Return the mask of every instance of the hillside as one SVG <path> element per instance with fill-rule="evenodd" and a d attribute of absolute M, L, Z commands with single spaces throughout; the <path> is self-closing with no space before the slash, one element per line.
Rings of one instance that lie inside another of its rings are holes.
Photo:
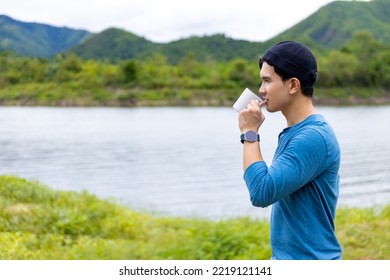
<path fill-rule="evenodd" d="M 169 61 L 175 63 L 179 61 L 183 57 L 189 53 L 193 53 L 198 60 L 203 61 L 209 59 L 213 59 L 219 61 L 228 61 L 238 57 L 252 60 L 254 57 L 256 58 L 260 56 L 263 48 L 263 44 L 258 42 L 251 42 L 243 40 L 236 40 L 228 37 L 223 34 L 216 34 L 211 36 L 197 37 L 193 37 L 172 42 L 161 46 L 161 53 L 168 57 Z"/>
<path fill-rule="evenodd" d="M 84 58 L 91 59 L 97 59 L 104 58 L 113 61 L 138 57 L 142 57 L 144 53 L 153 52 L 153 47 L 155 48 L 157 45 L 147 40 L 132 33 L 116 28 L 110 28 L 100 33 L 92 35 L 82 43 L 72 48 L 71 51 Z"/>
<path fill-rule="evenodd" d="M 85 59 L 95 59 L 104 58 L 113 61 L 124 59 L 143 59 L 151 56 L 155 53 L 160 53 L 167 57 L 169 62 L 175 64 L 188 54 L 193 54 L 197 60 L 202 61 L 209 59 L 220 61 L 228 61 L 237 57 L 252 59 L 259 56 L 262 44 L 229 38 L 222 34 L 200 37 L 192 37 L 163 44 L 154 43 L 132 33 L 116 28 L 110 28 L 98 34 L 93 35 L 82 43 L 68 50 Z"/>
<path fill-rule="evenodd" d="M 352 1 L 339 1 L 333 2 L 323 7 L 309 17 L 287 30 L 268 41 L 266 45 L 271 45 L 278 41 L 292 39 L 304 42 L 309 46 L 325 49 L 337 49 L 344 45 L 357 31 L 367 31 L 373 35 L 374 39 L 390 45 L 390 0 L 375 0 L 370 2 Z"/>
<path fill-rule="evenodd" d="M 89 31 L 81 30 L 77 30 L 64 27 L 56 27 L 44 24 L 23 22 L 15 20 L 7 16 L 0 15 L 0 52 L 5 51 L 12 51 L 16 54 L 37 57 L 49 57 L 54 55 L 78 44 L 90 35 Z"/>

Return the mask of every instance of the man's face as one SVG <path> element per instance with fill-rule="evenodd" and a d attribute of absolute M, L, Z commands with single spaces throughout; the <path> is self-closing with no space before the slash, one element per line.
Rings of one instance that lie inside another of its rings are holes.
<path fill-rule="evenodd" d="M 274 67 L 263 61 L 262 67 L 260 71 L 260 76 L 262 83 L 259 89 L 259 94 L 267 101 L 266 106 L 269 112 L 283 111 L 290 103 L 291 97 L 289 93 L 290 85 L 289 80 L 283 82 L 280 76 L 274 71 Z"/>

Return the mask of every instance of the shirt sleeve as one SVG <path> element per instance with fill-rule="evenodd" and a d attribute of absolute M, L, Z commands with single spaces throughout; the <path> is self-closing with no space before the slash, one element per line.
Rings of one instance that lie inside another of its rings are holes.
<path fill-rule="evenodd" d="M 266 207 L 276 202 L 294 192 L 311 181 L 324 171 L 326 167 L 327 146 L 324 138 L 318 131 L 309 129 L 299 133 L 292 138 L 286 146 L 280 155 L 275 158 L 271 166 L 268 167 L 264 161 L 258 161 L 249 166 L 244 173 L 244 177 L 250 196 L 251 201 L 254 206 L 262 207 Z"/>

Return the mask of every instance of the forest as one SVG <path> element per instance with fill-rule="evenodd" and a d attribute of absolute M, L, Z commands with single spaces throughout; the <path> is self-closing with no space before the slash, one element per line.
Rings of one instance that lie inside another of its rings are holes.
<path fill-rule="evenodd" d="M 235 58 L 229 61 L 218 61 L 210 59 L 199 61 L 194 53 L 189 53 L 176 64 L 169 63 L 167 57 L 160 53 L 156 53 L 143 60 L 135 59 L 116 61 L 93 59 L 83 59 L 72 52 L 59 54 L 52 58 L 37 58 L 18 56 L 10 52 L 1 52 L 0 57 L 0 104 L 10 106 L 14 105 L 35 106 L 227 106 L 232 104 L 242 90 L 247 87 L 256 92 L 260 84 L 258 64 L 258 58 L 253 59 Z M 339 49 L 329 50 L 322 52 L 313 51 L 318 60 L 319 76 L 315 92 L 315 101 L 321 104 L 390 104 L 390 45 L 375 40 L 369 32 L 356 32 L 349 41 Z"/>

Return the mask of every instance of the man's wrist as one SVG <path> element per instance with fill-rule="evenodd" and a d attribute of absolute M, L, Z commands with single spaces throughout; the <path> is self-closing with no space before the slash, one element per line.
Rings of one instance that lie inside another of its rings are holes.
<path fill-rule="evenodd" d="M 240 137 L 241 143 L 247 142 L 251 142 L 251 143 L 255 142 L 259 142 L 260 141 L 260 137 L 258 133 L 253 130 L 248 130 L 241 134 Z"/>

